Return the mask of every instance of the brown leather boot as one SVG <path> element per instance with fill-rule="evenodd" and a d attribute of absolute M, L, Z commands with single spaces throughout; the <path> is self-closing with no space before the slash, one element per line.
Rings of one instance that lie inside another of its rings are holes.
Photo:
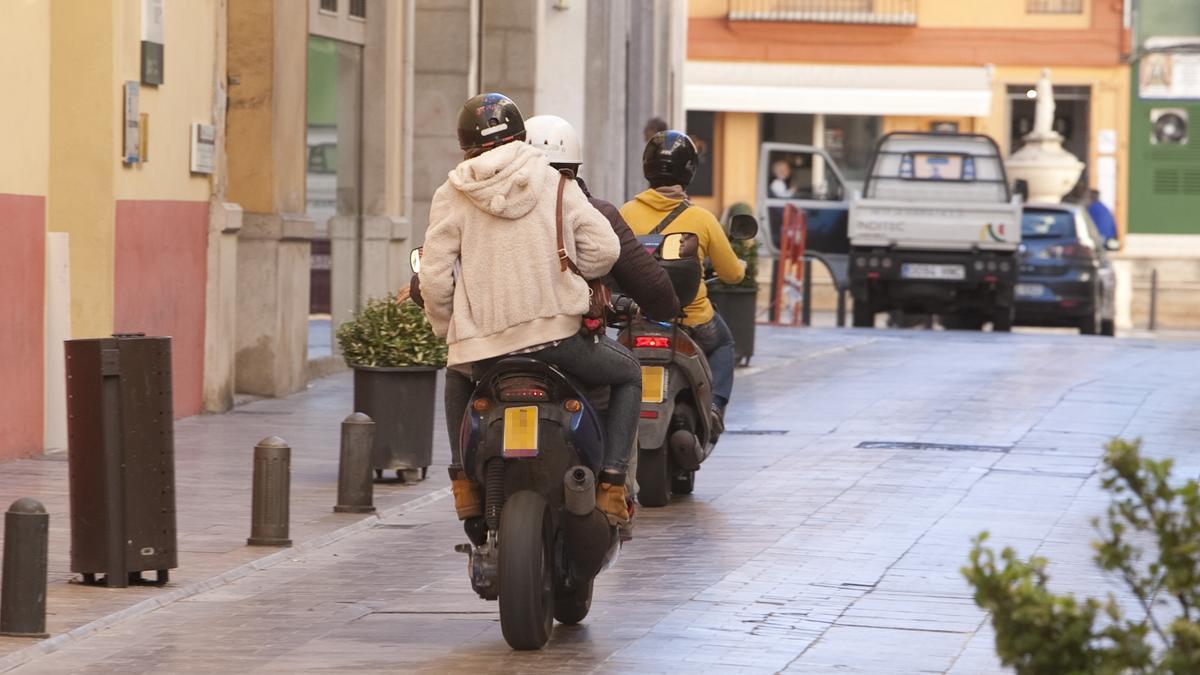
<path fill-rule="evenodd" d="M 612 484 L 600 481 L 597 485 L 597 505 L 606 516 L 611 525 L 619 527 L 628 525 L 630 518 L 630 513 L 628 508 L 626 487 L 623 483 L 619 484 Z"/>
<path fill-rule="evenodd" d="M 456 512 L 460 520 L 464 520 L 482 515 L 482 488 L 478 483 L 467 478 L 462 468 L 451 467 L 449 472 L 452 483 L 451 487 L 454 496 Z"/>

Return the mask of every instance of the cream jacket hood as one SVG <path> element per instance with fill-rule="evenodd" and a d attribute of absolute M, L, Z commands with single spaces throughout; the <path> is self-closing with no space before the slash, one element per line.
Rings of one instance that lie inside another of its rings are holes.
<path fill-rule="evenodd" d="M 421 268 L 421 287 L 428 317 L 435 333 L 448 339 L 450 366 L 491 358 L 571 336 L 580 328 L 580 318 L 590 304 L 587 283 L 573 272 L 561 270 L 557 253 L 555 212 L 559 173 L 549 166 L 541 152 L 526 143 L 511 142 L 457 165 L 433 197 Z M 619 255 L 619 241 L 607 219 L 589 203 L 575 181 L 568 180 L 563 195 L 564 247 L 586 278 L 597 278 L 607 273 Z"/>

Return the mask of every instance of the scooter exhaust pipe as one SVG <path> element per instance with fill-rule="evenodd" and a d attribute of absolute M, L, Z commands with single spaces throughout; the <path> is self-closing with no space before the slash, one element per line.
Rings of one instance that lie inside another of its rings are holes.
<path fill-rule="evenodd" d="M 582 517 L 587 516 L 595 510 L 596 504 L 595 478 L 593 472 L 585 466 L 577 465 L 567 471 L 564 477 L 564 504 L 566 509 L 570 514 Z"/>
<path fill-rule="evenodd" d="M 585 578 L 590 578 L 600 571 L 609 557 L 612 542 L 616 539 L 613 529 L 609 526 L 607 518 L 596 508 L 595 477 L 591 470 L 583 466 L 575 466 L 568 470 L 564 477 L 564 506 L 568 514 L 564 521 L 565 541 L 567 552 L 575 570 Z"/>

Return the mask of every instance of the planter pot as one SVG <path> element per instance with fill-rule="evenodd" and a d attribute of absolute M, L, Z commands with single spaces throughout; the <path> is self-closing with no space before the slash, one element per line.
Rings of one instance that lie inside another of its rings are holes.
<path fill-rule="evenodd" d="M 727 323 L 734 338 L 736 361 L 744 365 L 748 364 L 754 352 L 758 288 L 713 286 L 708 289 L 708 296 L 716 310 Z"/>
<path fill-rule="evenodd" d="M 376 423 L 373 462 L 378 477 L 385 470 L 396 470 L 399 477 L 407 481 L 423 479 L 432 460 L 433 433 L 435 412 L 437 368 L 417 366 L 395 368 L 354 366 L 354 410 L 368 415 Z"/>

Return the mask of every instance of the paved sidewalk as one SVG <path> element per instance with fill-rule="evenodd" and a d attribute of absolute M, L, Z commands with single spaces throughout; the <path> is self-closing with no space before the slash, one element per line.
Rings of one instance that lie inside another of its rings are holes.
<path fill-rule="evenodd" d="M 64 634 L 108 616 L 114 622 L 122 617 L 113 616 L 147 599 L 171 601 L 173 592 L 201 584 L 214 587 L 225 582 L 221 575 L 277 553 L 280 549 L 246 546 L 250 523 L 251 479 L 253 447 L 260 439 L 274 434 L 283 437 L 292 447 L 291 539 L 298 548 L 360 522 L 365 516 L 333 513 L 337 485 L 339 424 L 352 409 L 352 374 L 344 372 L 313 382 L 307 390 L 288 398 L 253 401 L 225 415 L 203 415 L 176 422 L 176 476 L 179 564 L 166 587 L 142 586 L 117 589 L 81 585 L 69 569 L 69 525 L 67 460 L 66 453 L 0 464 L 0 507 L 26 495 L 42 500 L 50 514 L 50 562 L 47 629 L 58 648 Z M 751 368 L 738 371 L 741 377 L 873 343 L 878 337 L 868 333 L 848 338 L 845 334 L 774 329 L 771 340 L 760 344 Z M 439 404 L 436 413 L 434 460 L 427 480 L 412 486 L 387 481 L 375 484 L 375 504 L 381 513 L 418 500 L 436 499 L 448 494 L 445 470 L 449 452 L 444 433 L 444 418 Z M 37 644 L 34 640 L 0 637 L 0 670 L 8 656 Z"/>
<path fill-rule="evenodd" d="M 352 374 L 345 372 L 312 383 L 307 390 L 285 399 L 256 400 L 223 415 L 203 415 L 177 421 L 175 448 L 179 564 L 166 587 L 142 586 L 114 589 L 72 583 L 69 555 L 68 463 L 66 453 L 0 464 L 0 509 L 22 496 L 41 499 L 50 514 L 49 580 L 47 630 L 53 637 L 139 603 L 206 580 L 278 552 L 276 548 L 246 546 L 250 525 L 252 458 L 254 445 L 265 436 L 279 435 L 291 444 L 291 537 L 296 547 L 372 516 L 332 513 L 332 506 L 336 503 L 340 423 L 352 410 Z M 383 512 L 421 498 L 436 498 L 449 483 L 444 468 L 448 455 L 440 408 L 435 429 L 434 464 L 425 481 L 407 486 L 393 480 L 375 483 L 374 498 L 378 511 Z M 0 637 L 0 658 L 35 644 L 34 640 Z"/>

